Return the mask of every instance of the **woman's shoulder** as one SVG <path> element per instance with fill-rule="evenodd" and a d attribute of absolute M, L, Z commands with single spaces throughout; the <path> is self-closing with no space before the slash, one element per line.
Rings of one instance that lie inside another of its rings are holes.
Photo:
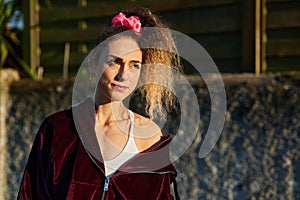
<path fill-rule="evenodd" d="M 90 99 L 87 99 L 82 102 L 72 105 L 68 108 L 53 113 L 49 115 L 45 118 L 44 123 L 49 123 L 56 126 L 60 126 L 64 124 L 69 124 L 69 123 L 74 121 L 74 118 L 81 116 L 86 118 L 90 114 L 89 110 L 93 107 Z"/>
<path fill-rule="evenodd" d="M 70 108 L 67 109 L 55 112 L 47 116 L 44 120 L 43 125 L 44 123 L 49 124 L 56 125 L 58 126 L 62 124 L 63 123 L 70 122 L 68 121 L 72 120 L 72 113 Z"/>
<path fill-rule="evenodd" d="M 70 109 L 66 109 L 66 110 L 57 111 L 57 112 L 51 114 L 46 117 L 45 117 L 40 126 L 38 131 L 38 135 L 40 135 L 51 140 L 55 138 L 62 138 L 62 136 L 67 137 L 71 137 L 69 136 L 74 135 L 73 126 L 72 114 Z"/>

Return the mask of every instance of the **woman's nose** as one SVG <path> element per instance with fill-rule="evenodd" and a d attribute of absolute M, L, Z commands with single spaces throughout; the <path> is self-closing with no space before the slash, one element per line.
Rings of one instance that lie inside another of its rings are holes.
<path fill-rule="evenodd" d="M 116 74 L 115 80 L 120 81 L 128 80 L 126 79 L 128 78 L 129 66 L 125 64 L 121 66 L 119 70 L 117 76 Z"/>

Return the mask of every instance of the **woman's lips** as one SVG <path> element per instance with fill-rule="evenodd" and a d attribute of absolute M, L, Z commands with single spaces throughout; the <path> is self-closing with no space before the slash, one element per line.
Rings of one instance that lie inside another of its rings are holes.
<path fill-rule="evenodd" d="M 111 84 L 114 90 L 115 89 L 120 91 L 124 91 L 129 88 L 126 86 L 115 84 Z"/>

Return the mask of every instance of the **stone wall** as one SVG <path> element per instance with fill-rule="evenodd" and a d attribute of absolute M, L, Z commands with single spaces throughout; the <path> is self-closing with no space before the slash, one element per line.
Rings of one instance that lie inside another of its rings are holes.
<path fill-rule="evenodd" d="M 227 101 L 227 113 L 225 126 L 221 136 L 218 142 L 211 152 L 203 159 L 196 158 L 198 153 L 201 141 L 196 139 L 194 144 L 182 158 L 176 163 L 179 170 L 179 186 L 181 195 L 183 199 L 235 199 L 239 200 L 248 199 L 300 199 L 300 88 L 300 81 L 299 76 L 265 76 L 257 77 L 236 75 L 224 78 L 226 87 Z M 203 122 L 198 137 L 203 138 L 202 134 L 206 129 L 205 124 L 209 123 L 209 117 L 205 111 L 201 113 Z M 207 90 L 199 89 L 200 96 L 207 96 Z M 205 105 L 206 99 L 199 98 L 201 104 Z"/>
<path fill-rule="evenodd" d="M 225 125 L 221 137 L 210 153 L 205 158 L 199 159 L 198 154 L 201 142 L 205 135 L 210 117 L 210 102 L 209 95 L 204 83 L 198 80 L 191 79 L 200 104 L 201 120 L 198 133 L 192 145 L 179 160 L 175 162 L 178 172 L 177 180 L 180 194 L 182 199 L 236 199 L 240 200 L 247 199 L 300 199 L 300 89 L 300 75 L 267 75 L 263 76 L 245 75 L 224 75 L 227 98 L 227 112 Z M 71 103 L 71 95 L 73 80 L 46 80 L 40 81 L 20 80 L 12 83 L 7 98 L 13 103 L 6 106 L 7 114 L 6 119 L 7 147 L 8 151 L 7 160 L 0 160 L 7 165 L 7 199 L 15 199 L 32 142 L 36 132 L 43 119 L 51 113 L 68 107 Z M 183 112 L 181 117 L 189 114 Z"/>
<path fill-rule="evenodd" d="M 8 169 L 9 169 L 6 161 L 7 161 L 8 157 L 8 148 L 7 150 L 8 136 L 9 132 L 6 127 L 6 120 L 9 116 L 8 112 L 8 108 L 12 105 L 12 102 L 9 96 L 9 89 L 11 82 L 16 81 L 14 80 L 19 80 L 19 73 L 14 70 L 9 69 L 3 70 L 0 69 L 0 199 L 6 199 L 8 192 L 7 184 L 6 180 L 8 179 L 7 173 Z"/>
<path fill-rule="evenodd" d="M 8 110 L 9 115 L 6 120 L 8 133 L 8 139 L 9 159 L 8 166 L 9 164 L 8 176 L 10 177 L 7 182 L 9 193 L 8 199 L 15 199 L 17 194 L 23 171 L 36 133 L 43 119 L 48 115 L 52 113 L 66 108 L 71 105 L 71 94 L 73 81 L 71 80 L 66 81 L 62 80 L 45 80 L 41 81 L 21 80 L 11 84 L 10 91 L 10 98 L 13 103 Z"/>

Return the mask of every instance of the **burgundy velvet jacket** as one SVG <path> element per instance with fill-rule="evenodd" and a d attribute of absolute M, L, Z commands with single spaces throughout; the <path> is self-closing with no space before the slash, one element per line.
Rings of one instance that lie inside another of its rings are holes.
<path fill-rule="evenodd" d="M 175 181 L 176 171 L 174 167 L 169 161 L 169 157 L 168 146 L 171 140 L 171 135 L 163 136 L 160 141 L 148 149 L 138 154 L 121 166 L 119 170 L 108 180 L 105 176 L 103 163 L 95 159 L 86 151 L 75 127 L 72 112 L 72 107 L 70 109 L 56 113 L 46 118 L 42 124 L 36 136 L 23 176 L 18 196 L 19 200 L 39 199 L 37 200 L 72 199 L 81 200 L 100 199 L 111 200 L 115 199 L 120 200 L 163 200 L 174 199 L 170 191 L 170 184 Z M 158 162 L 165 163 L 164 167 L 157 169 L 153 164 Z M 83 105 L 80 109 L 85 109 Z"/>

